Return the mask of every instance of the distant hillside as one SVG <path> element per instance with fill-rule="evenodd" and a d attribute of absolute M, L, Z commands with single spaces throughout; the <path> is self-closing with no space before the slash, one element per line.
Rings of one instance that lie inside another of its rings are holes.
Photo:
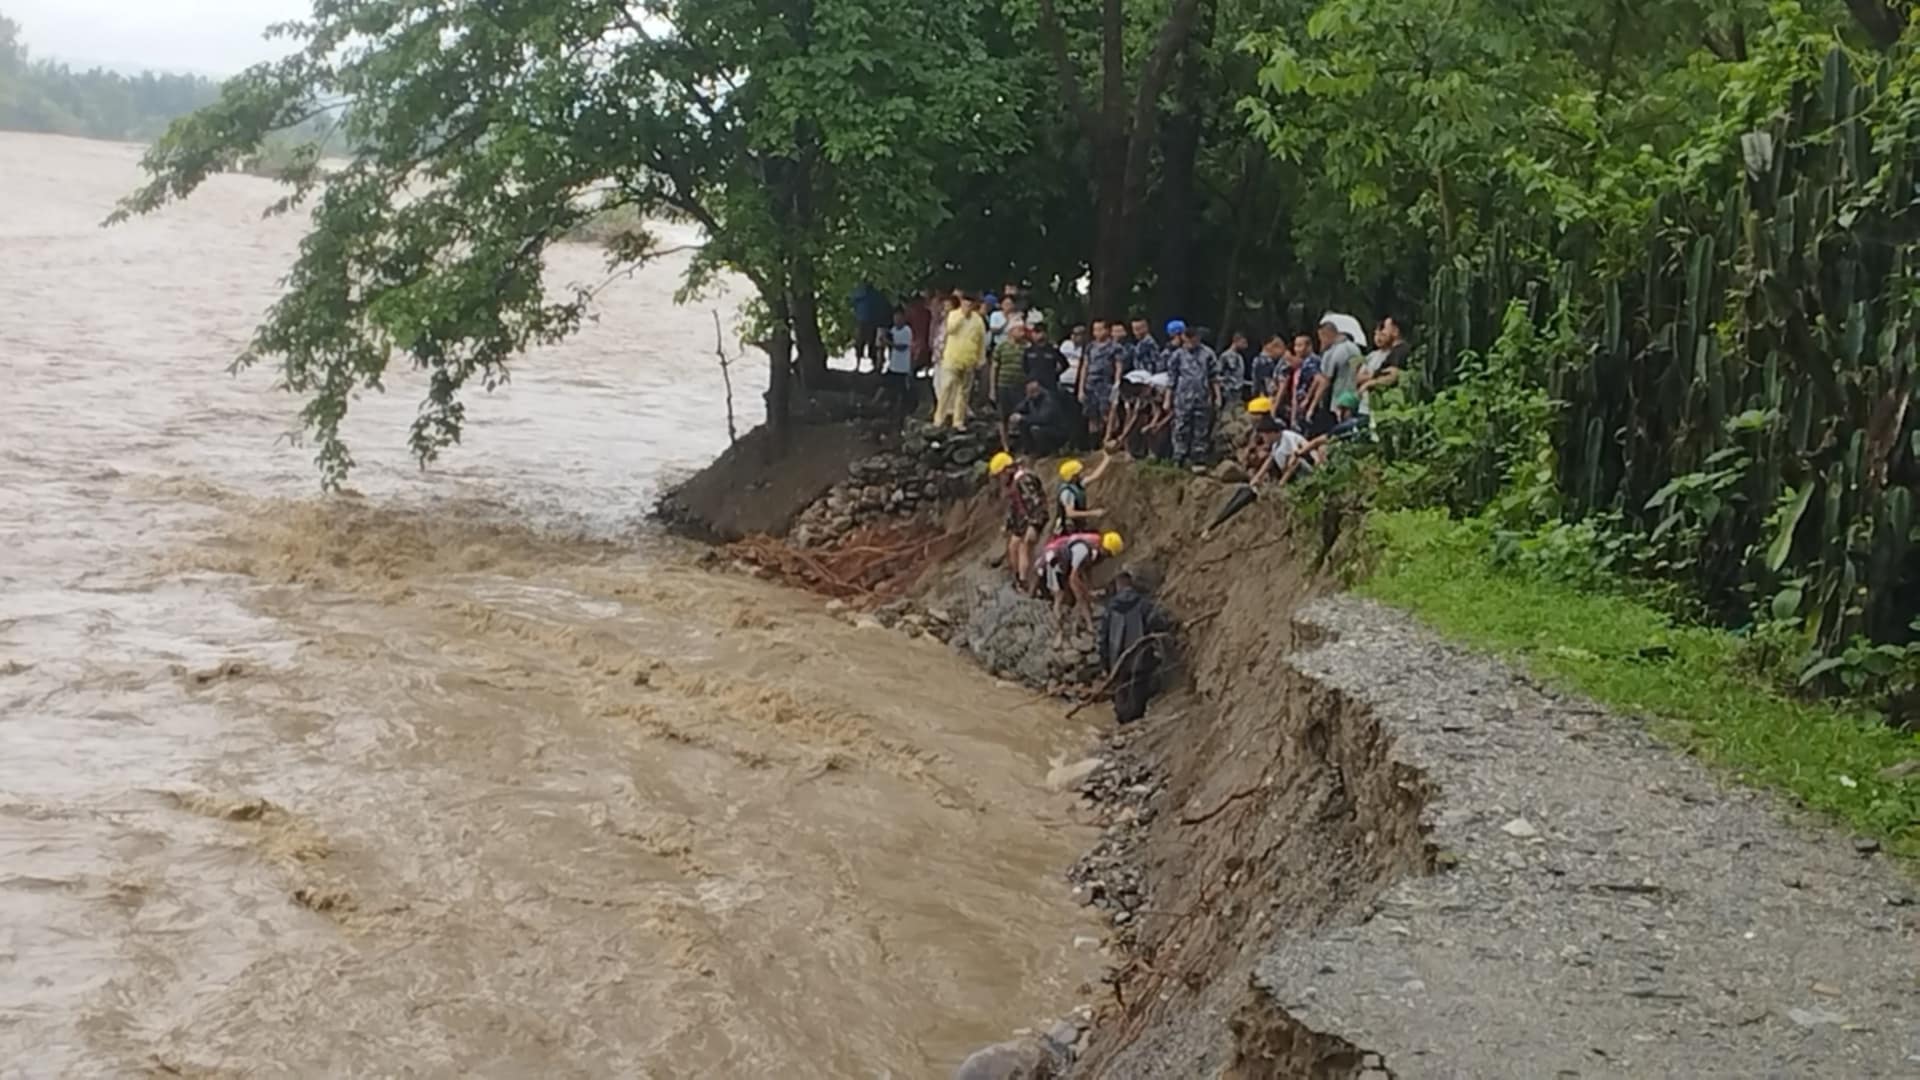
<path fill-rule="evenodd" d="M 110 139 L 141 140 L 156 137 L 173 119 L 218 99 L 219 82 L 202 76 L 146 73 L 131 75 L 102 68 L 80 71 L 58 62 L 33 59 L 20 39 L 20 24 L 0 14 L 0 129 L 6 129 Z"/>

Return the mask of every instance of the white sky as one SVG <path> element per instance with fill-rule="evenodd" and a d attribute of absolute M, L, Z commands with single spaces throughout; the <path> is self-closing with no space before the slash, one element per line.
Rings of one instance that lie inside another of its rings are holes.
<path fill-rule="evenodd" d="M 258 61 L 275 58 L 290 49 L 288 41 L 265 41 L 261 34 L 269 24 L 305 17 L 311 12 L 310 0 L 0 0 L 0 12 L 22 24 L 22 36 L 34 56 L 60 59 L 75 64 L 192 72 L 228 76 Z"/>

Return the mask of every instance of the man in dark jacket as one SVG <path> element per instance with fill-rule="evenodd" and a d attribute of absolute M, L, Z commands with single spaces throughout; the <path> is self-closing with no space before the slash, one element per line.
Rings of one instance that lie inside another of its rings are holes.
<path fill-rule="evenodd" d="M 857 327 L 855 343 L 856 369 L 860 361 L 865 360 L 876 374 L 881 371 L 886 349 L 881 337 L 891 327 L 893 303 L 870 283 L 862 282 L 854 290 L 851 301 Z"/>
<path fill-rule="evenodd" d="M 1011 442 L 1018 452 L 1033 457 L 1047 457 L 1059 452 L 1073 436 L 1070 417 L 1060 402 L 1057 392 L 1046 389 L 1039 381 L 1030 379 L 1026 384 L 1025 397 L 1009 418 Z"/>
<path fill-rule="evenodd" d="M 1143 716 L 1154 689 L 1154 679 L 1161 651 L 1152 635 L 1166 632 L 1169 623 L 1151 600 L 1137 588 L 1131 574 L 1123 571 L 1114 579 L 1114 590 L 1106 603 L 1097 637 L 1102 662 L 1110 676 L 1117 723 L 1128 724 Z"/>

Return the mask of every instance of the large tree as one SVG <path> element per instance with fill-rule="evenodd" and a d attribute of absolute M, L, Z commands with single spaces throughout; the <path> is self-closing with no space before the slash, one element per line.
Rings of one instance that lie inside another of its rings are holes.
<path fill-rule="evenodd" d="M 176 123 L 144 159 L 151 179 L 125 201 L 115 217 L 154 210 L 317 114 L 340 112 L 352 157 L 342 169 L 324 173 L 310 155 L 287 174 L 293 190 L 276 210 L 311 204 L 311 228 L 280 297 L 238 365 L 276 360 L 284 387 L 307 398 L 302 417 L 316 441 L 323 482 L 338 485 L 353 463 L 339 429 L 356 388 L 380 389 L 396 352 L 429 374 L 429 388 L 410 440 L 425 463 L 461 436 L 466 387 L 498 385 L 524 347 L 568 335 L 589 311 L 590 294 L 550 295 L 542 279 L 544 249 L 594 213 L 631 208 L 645 218 L 696 222 L 706 233 L 690 287 L 719 269 L 741 273 L 755 286 L 772 361 L 769 417 L 783 421 L 792 374 L 817 379 L 825 370 L 822 299 L 862 279 L 904 281 L 919 257 L 907 240 L 941 220 L 943 172 L 976 168 L 987 135 L 976 119 L 997 85 L 965 0 L 934 21 L 905 0 L 698 0 L 633 4 L 620 0 L 316 0 L 311 19 L 277 28 L 298 50 L 229 81 L 217 103 Z M 609 250 L 613 270 L 651 257 L 652 238 L 635 234 Z M 915 50 L 896 49 L 888 28 L 918 25 Z"/>
<path fill-rule="evenodd" d="M 1129 49 L 1129 12 L 1121 0 L 1101 0 L 1091 32 L 1064 16 L 1055 0 L 1038 0 L 1038 26 L 1054 68 L 1059 92 L 1069 108 L 1088 152 L 1096 226 L 1090 272 L 1090 299 L 1094 312 L 1118 313 L 1131 290 L 1140 250 L 1161 94 L 1192 31 L 1203 0 L 1173 0 L 1166 10 L 1153 12 L 1159 20 L 1144 49 Z M 1098 49 L 1081 50 L 1078 43 L 1091 37 Z M 1091 57 L 1092 64 L 1083 63 L 1075 54 Z"/>

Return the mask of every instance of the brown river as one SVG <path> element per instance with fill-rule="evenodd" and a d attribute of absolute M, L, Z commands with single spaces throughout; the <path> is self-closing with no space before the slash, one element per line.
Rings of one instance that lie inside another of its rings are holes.
<path fill-rule="evenodd" d="M 701 465 L 727 441 L 710 308 L 729 318 L 737 293 L 678 308 L 670 299 L 682 262 L 671 258 L 607 288 L 597 320 L 566 345 L 524 358 L 503 391 L 471 397 L 466 445 L 422 471 L 404 447 L 420 384 L 406 374 L 359 400 L 347 429 L 359 464 L 346 494 L 321 497 L 309 448 L 291 442 L 297 406 L 264 370 L 225 374 L 292 258 L 302 223 L 259 216 L 278 189 L 261 179 L 219 177 L 182 207 L 107 231 L 97 223 L 138 178 L 135 147 L 0 132 L 0 911 L 0 1076 L 942 1077 L 968 1050 L 1076 1004 L 1099 959 L 1073 939 L 1095 933 L 1061 876 L 1092 838 L 1042 778 L 1086 743 L 1055 706 L 991 681 L 940 645 L 846 625 L 811 596 L 694 566 L 694 549 L 649 531 L 642 513 L 663 480 Z M 550 260 L 555 284 L 603 279 L 598 252 L 568 245 Z M 745 363 L 735 373 L 742 422 L 756 420 L 762 371 Z"/>

